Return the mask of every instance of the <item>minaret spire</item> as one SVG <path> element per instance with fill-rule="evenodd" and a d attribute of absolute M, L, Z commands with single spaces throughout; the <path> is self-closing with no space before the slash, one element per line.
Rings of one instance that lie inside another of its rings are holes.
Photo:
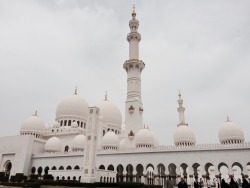
<path fill-rule="evenodd" d="M 107 101 L 107 92 L 106 90 L 105 97 L 105 101 Z"/>
<path fill-rule="evenodd" d="M 141 99 L 141 73 L 145 66 L 144 62 L 140 60 L 139 59 L 139 43 L 141 39 L 141 35 L 138 32 L 139 22 L 136 18 L 135 6 L 133 6 L 132 14 L 132 18 L 129 22 L 130 32 L 127 36 L 127 40 L 129 44 L 129 60 L 128 60 L 123 64 L 123 68 L 126 70 L 127 74 L 127 99 L 125 105 L 125 124 L 126 126 L 125 131 L 125 135 L 128 135 L 131 131 L 135 133 L 139 130 L 143 128 L 143 110 L 142 112 L 143 107 Z M 127 139 L 127 142 L 129 138 L 124 138 Z"/>
<path fill-rule="evenodd" d="M 77 95 L 77 86 L 76 86 L 74 94 Z"/>
<path fill-rule="evenodd" d="M 133 4 L 132 17 L 136 17 L 135 5 Z"/>
<path fill-rule="evenodd" d="M 185 108 L 183 106 L 183 99 L 181 97 L 181 93 L 180 90 L 178 95 L 179 97 L 178 101 L 179 107 L 178 106 L 177 110 L 179 113 L 179 122 L 178 126 L 181 125 L 187 125 L 185 122 L 185 115 L 184 117 Z"/>

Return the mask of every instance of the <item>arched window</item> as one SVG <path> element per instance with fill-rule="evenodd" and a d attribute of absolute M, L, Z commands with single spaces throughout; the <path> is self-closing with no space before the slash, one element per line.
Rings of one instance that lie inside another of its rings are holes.
<path fill-rule="evenodd" d="M 63 175 L 62 180 L 65 180 L 65 177 Z"/>
<path fill-rule="evenodd" d="M 86 123 L 84 123 L 84 129 L 86 129 Z"/>
<path fill-rule="evenodd" d="M 64 120 L 64 126 L 68 125 L 67 124 L 67 120 Z"/>
<path fill-rule="evenodd" d="M 66 170 L 67 169 L 68 170 L 72 170 L 72 167 L 71 166 L 67 166 Z"/>
<path fill-rule="evenodd" d="M 42 174 L 43 168 L 41 167 L 38 168 L 38 173 L 39 175 Z"/>
<path fill-rule="evenodd" d="M 83 122 L 81 122 L 81 129 L 83 126 Z"/>
<path fill-rule="evenodd" d="M 57 170 L 56 166 L 54 166 L 53 165 L 52 170 Z"/>
<path fill-rule="evenodd" d="M 105 170 L 105 166 L 104 165 L 100 165 L 99 168 L 100 169 Z"/>
<path fill-rule="evenodd" d="M 70 180 L 70 176 L 69 177 L 68 175 L 67 180 Z"/>
<path fill-rule="evenodd" d="M 49 169 L 48 165 L 46 168 L 45 166 L 44 173 L 47 174 L 48 174 Z"/>
<path fill-rule="evenodd" d="M 113 171 L 114 171 L 114 166 L 113 165 L 109 165 L 108 168 L 108 170 Z"/>
<path fill-rule="evenodd" d="M 35 166 L 34 168 L 33 166 L 31 169 L 31 174 L 35 174 L 36 170 Z"/>
<path fill-rule="evenodd" d="M 76 170 L 80 169 L 81 168 L 77 165 L 73 168 Z"/>
<path fill-rule="evenodd" d="M 76 180 L 76 178 L 77 177 L 73 176 L 73 180 Z"/>
<path fill-rule="evenodd" d="M 63 120 L 60 121 L 60 126 L 63 126 Z"/>
<path fill-rule="evenodd" d="M 68 144 L 66 147 L 65 145 L 65 149 L 64 152 L 68 152 L 69 148 Z"/>
<path fill-rule="evenodd" d="M 105 130 L 103 130 L 103 137 L 105 134 Z"/>
<path fill-rule="evenodd" d="M 71 126 L 71 120 L 68 121 L 68 126 Z"/>
<path fill-rule="evenodd" d="M 80 123 L 81 122 L 77 121 L 78 126 L 79 128 Z"/>
<path fill-rule="evenodd" d="M 64 168 L 65 167 L 61 166 L 60 165 L 59 170 L 64 170 Z"/>

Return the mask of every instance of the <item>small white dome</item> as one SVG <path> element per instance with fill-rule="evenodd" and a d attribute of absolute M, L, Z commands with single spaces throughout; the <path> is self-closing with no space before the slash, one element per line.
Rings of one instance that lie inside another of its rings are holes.
<path fill-rule="evenodd" d="M 60 124 L 57 120 L 53 125 L 53 128 L 60 128 Z"/>
<path fill-rule="evenodd" d="M 75 150 L 83 150 L 85 146 L 85 144 L 86 136 L 81 134 L 79 135 L 78 135 L 75 137 L 74 138 L 72 142 L 72 149 Z"/>
<path fill-rule="evenodd" d="M 189 126 L 185 125 L 179 125 L 174 132 L 174 137 L 173 135 L 175 145 L 182 145 L 186 144 L 189 145 L 193 145 L 197 142 L 196 141 L 195 135 L 193 131 Z"/>
<path fill-rule="evenodd" d="M 40 117 L 35 114 L 36 115 L 33 115 L 28 118 L 23 122 L 21 126 L 20 131 L 21 135 L 23 133 L 29 132 L 33 133 L 37 133 L 41 134 L 42 133 L 45 131 L 45 125 L 43 121 Z"/>
<path fill-rule="evenodd" d="M 153 132 L 147 128 L 142 128 L 144 129 L 141 129 L 136 133 L 135 138 L 135 143 L 136 147 L 144 147 L 151 146 L 149 147 L 155 146 L 156 142 L 156 140 Z"/>
<path fill-rule="evenodd" d="M 75 116 L 84 117 L 86 118 L 88 114 L 88 103 L 80 96 L 76 94 L 74 94 L 65 98 L 61 101 L 57 107 L 56 112 L 56 118 L 64 116 Z"/>
<path fill-rule="evenodd" d="M 72 123 L 71 127 L 73 128 L 77 128 L 78 127 L 78 123 L 76 121 Z"/>
<path fill-rule="evenodd" d="M 230 122 L 228 118 L 227 120 L 224 124 L 224 125 L 220 127 L 219 132 L 219 139 L 221 143 L 230 142 L 230 141 L 232 142 L 236 141 L 237 142 L 243 142 L 244 140 L 244 134 L 241 128 L 231 121 Z"/>
<path fill-rule="evenodd" d="M 118 148 L 120 143 L 119 138 L 114 132 L 110 130 L 110 131 L 107 132 L 102 138 L 101 142 L 102 148 Z"/>
<path fill-rule="evenodd" d="M 60 152 L 62 147 L 61 140 L 59 138 L 55 137 L 52 137 L 46 141 L 45 146 L 45 151 L 50 152 Z"/>
<path fill-rule="evenodd" d="M 107 100 L 104 100 L 100 102 L 96 105 L 100 110 L 100 117 L 101 115 L 100 121 L 101 121 L 107 124 L 111 124 L 119 126 L 123 125 L 122 124 L 122 118 L 120 110 L 118 109 L 116 105 Z"/>
<path fill-rule="evenodd" d="M 120 140 L 119 148 L 125 148 L 126 144 L 126 142 L 124 138 Z"/>
<path fill-rule="evenodd" d="M 247 165 L 246 167 L 247 171 L 250 171 L 250 165 Z"/>

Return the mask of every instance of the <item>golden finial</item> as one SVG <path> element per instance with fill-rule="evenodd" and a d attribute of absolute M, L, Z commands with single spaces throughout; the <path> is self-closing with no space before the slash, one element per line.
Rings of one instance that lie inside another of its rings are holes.
<path fill-rule="evenodd" d="M 76 85 L 75 92 L 74 94 L 77 95 L 77 87 Z"/>
<path fill-rule="evenodd" d="M 135 9 L 135 5 L 133 3 L 133 7 L 132 16 L 135 17 L 136 15 Z"/>
<path fill-rule="evenodd" d="M 105 100 L 107 100 L 107 92 L 106 90 L 105 96 Z"/>

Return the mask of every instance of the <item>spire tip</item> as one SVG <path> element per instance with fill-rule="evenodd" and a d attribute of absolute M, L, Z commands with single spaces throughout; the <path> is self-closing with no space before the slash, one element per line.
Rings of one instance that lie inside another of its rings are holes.
<path fill-rule="evenodd" d="M 105 97 L 105 102 L 107 99 L 107 92 L 106 90 Z"/>
<path fill-rule="evenodd" d="M 77 86 L 76 86 L 74 94 L 77 95 Z"/>
<path fill-rule="evenodd" d="M 135 9 L 135 5 L 133 3 L 133 7 L 132 16 L 135 17 L 136 15 Z"/>

